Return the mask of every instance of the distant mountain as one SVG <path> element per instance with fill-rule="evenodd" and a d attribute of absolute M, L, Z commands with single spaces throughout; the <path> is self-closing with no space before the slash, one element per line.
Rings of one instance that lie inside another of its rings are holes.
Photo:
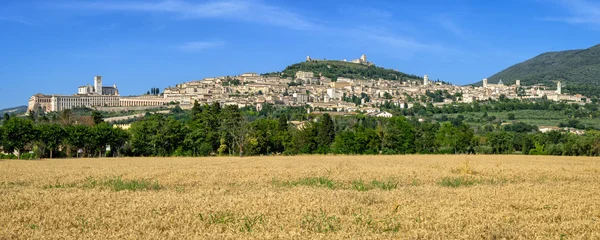
<path fill-rule="evenodd" d="M 405 81 L 410 79 L 411 80 L 420 80 L 422 77 L 401 72 L 391 69 L 387 69 L 373 65 L 362 64 L 342 61 L 324 60 L 312 60 L 294 64 L 287 67 L 281 72 L 269 73 L 263 75 L 280 75 L 283 77 L 295 77 L 296 72 L 300 71 L 309 72 L 313 72 L 317 77 L 320 74 L 325 77 L 335 80 L 340 77 L 356 79 L 381 79 Z"/>
<path fill-rule="evenodd" d="M 0 110 L 0 116 L 2 116 L 5 114 L 3 113 L 14 114 L 21 114 L 26 112 L 27 110 L 27 106 L 24 105 L 22 106 L 15 107 L 3 109 Z"/>
<path fill-rule="evenodd" d="M 595 92 L 596 87 L 600 88 L 600 44 L 587 49 L 552 52 L 544 53 L 526 61 L 512 66 L 488 78 L 488 83 L 497 83 L 500 79 L 506 84 L 514 84 L 516 80 L 521 80 L 522 85 L 544 84 L 548 86 L 555 86 L 555 81 L 560 81 L 566 85 L 568 89 L 575 91 L 588 91 L 588 95 L 596 95 L 582 86 L 592 86 Z M 479 81 L 476 85 L 482 85 Z"/>

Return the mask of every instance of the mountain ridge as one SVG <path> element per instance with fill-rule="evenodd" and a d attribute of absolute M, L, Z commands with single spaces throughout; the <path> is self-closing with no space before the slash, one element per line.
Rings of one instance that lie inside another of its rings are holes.
<path fill-rule="evenodd" d="M 25 113 L 27 110 L 27 106 L 23 105 L 19 106 L 2 109 L 0 109 L 0 116 L 3 115 L 4 115 L 4 113 L 14 114 L 18 114 Z"/>
<path fill-rule="evenodd" d="M 521 80 L 521 85 L 530 85 L 541 84 L 549 86 L 554 86 L 556 81 L 560 81 L 575 88 L 581 88 L 582 85 L 588 85 L 600 89 L 600 44 L 598 44 L 586 49 L 579 49 L 559 51 L 555 51 L 543 53 L 525 61 L 511 66 L 495 74 L 488 78 L 488 82 L 495 83 L 501 79 L 505 84 L 514 84 L 517 80 Z M 480 81 L 472 85 L 481 85 Z"/>

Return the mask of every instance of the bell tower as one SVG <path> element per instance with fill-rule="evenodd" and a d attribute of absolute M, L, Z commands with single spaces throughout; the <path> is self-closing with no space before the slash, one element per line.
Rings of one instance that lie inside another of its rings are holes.
<path fill-rule="evenodd" d="M 95 76 L 94 79 L 94 84 L 95 92 L 100 95 L 102 95 L 102 76 Z"/>

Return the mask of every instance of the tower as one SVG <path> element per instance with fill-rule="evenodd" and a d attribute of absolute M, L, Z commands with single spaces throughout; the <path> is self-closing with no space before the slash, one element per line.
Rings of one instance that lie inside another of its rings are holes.
<path fill-rule="evenodd" d="M 516 80 L 516 86 L 519 87 L 521 86 L 521 81 L 520 80 Z"/>
<path fill-rule="evenodd" d="M 488 83 L 488 79 L 486 78 L 487 79 L 483 79 L 483 88 L 487 88 Z"/>
<path fill-rule="evenodd" d="M 563 94 L 562 93 L 562 86 L 560 81 L 558 81 L 557 84 L 557 89 L 556 93 L 559 95 Z"/>
<path fill-rule="evenodd" d="M 311 60 L 310 56 L 307 56 L 306 59 L 307 62 L 311 61 Z"/>
<path fill-rule="evenodd" d="M 95 92 L 100 95 L 102 95 L 102 76 L 95 76 L 94 79 L 94 84 Z"/>
<path fill-rule="evenodd" d="M 366 55 L 363 54 L 360 58 L 360 61 L 363 63 L 367 63 L 367 59 Z"/>
<path fill-rule="evenodd" d="M 425 86 L 429 85 L 429 82 L 428 75 L 424 75 L 423 85 Z"/>

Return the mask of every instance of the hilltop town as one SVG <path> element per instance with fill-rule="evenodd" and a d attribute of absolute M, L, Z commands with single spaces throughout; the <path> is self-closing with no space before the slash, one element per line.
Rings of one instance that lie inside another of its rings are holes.
<path fill-rule="evenodd" d="M 587 101 L 585 96 L 563 94 L 560 82 L 556 82 L 556 87 L 543 85 L 523 86 L 518 79 L 513 85 L 506 85 L 501 81 L 491 84 L 484 78 L 482 86 L 458 86 L 438 81 L 433 81 L 426 75 L 419 79 L 388 79 L 382 78 L 372 79 L 340 77 L 333 78 L 325 76 L 322 72 L 296 71 L 293 76 L 268 74 L 248 73 L 232 76 L 213 77 L 181 83 L 165 88 L 162 93 L 155 92 L 139 96 L 120 96 L 116 85 L 107 87 L 102 85 L 102 76 L 94 77 L 94 85 L 80 86 L 76 95 L 56 95 L 36 94 L 29 99 L 28 110 L 49 112 L 81 107 L 113 109 L 140 107 L 152 107 L 173 104 L 190 107 L 196 101 L 201 104 L 218 102 L 222 105 L 236 105 L 240 107 L 253 106 L 260 110 L 264 104 L 284 106 L 307 106 L 314 111 L 355 112 L 360 111 L 369 114 L 390 117 L 389 113 L 379 111 L 382 104 L 391 104 L 400 108 L 411 108 L 415 103 L 426 104 L 431 103 L 435 106 L 457 103 L 470 103 L 478 101 L 495 100 L 504 97 L 510 99 L 527 99 L 546 98 L 550 100 L 580 103 Z M 370 67 L 375 65 L 368 61 L 365 54 L 358 59 L 348 61 L 342 60 L 338 61 Z M 305 62 L 320 62 L 327 64 L 332 61 L 316 60 L 308 56 Z"/>

